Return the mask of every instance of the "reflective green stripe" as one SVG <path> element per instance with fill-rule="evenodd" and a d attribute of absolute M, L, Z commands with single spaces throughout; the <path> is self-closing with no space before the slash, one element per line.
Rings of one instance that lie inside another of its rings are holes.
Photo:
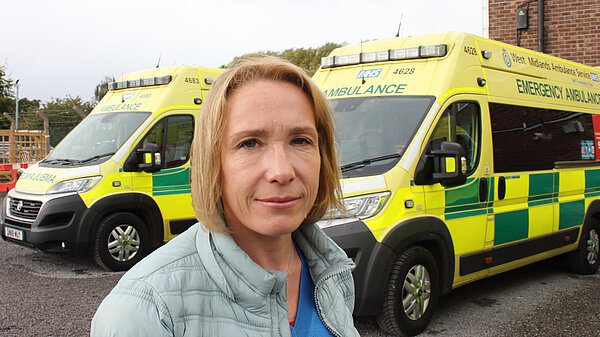
<path fill-rule="evenodd" d="M 165 191 L 176 190 L 190 190 L 190 185 L 182 185 L 178 186 L 171 186 L 159 187 L 155 187 L 153 188 L 153 192 Z"/>
<path fill-rule="evenodd" d="M 551 204 L 553 203 L 553 200 L 551 199 L 543 199 L 545 200 L 530 201 L 528 204 L 529 207 L 533 207 L 542 205 Z"/>
<path fill-rule="evenodd" d="M 595 191 L 593 192 L 585 193 L 585 198 L 593 197 L 597 197 L 600 196 L 600 191 L 596 192 Z"/>
<path fill-rule="evenodd" d="M 445 190 L 445 199 L 446 213 L 452 210 L 452 206 L 462 206 L 475 204 L 479 204 L 479 188 L 478 179 L 470 178 L 465 185 L 458 188 L 450 189 Z"/>
<path fill-rule="evenodd" d="M 529 217 L 528 209 L 511 212 L 501 213 L 495 215 L 495 234 L 494 245 L 499 245 L 527 238 L 528 237 Z"/>
<path fill-rule="evenodd" d="M 455 213 L 445 214 L 445 218 L 446 220 L 450 220 L 468 217 L 487 214 L 487 213 L 486 209 L 480 209 L 482 210 L 477 210 L 462 212 Z"/>
<path fill-rule="evenodd" d="M 553 196 L 554 186 L 554 173 L 544 173 L 542 174 L 529 174 L 529 196 L 528 201 L 533 201 L 542 199 L 546 198 L 550 198 Z"/>
<path fill-rule="evenodd" d="M 177 168 L 173 169 L 166 169 L 152 175 L 153 188 L 164 186 L 183 185 L 189 186 L 189 168 Z"/>
<path fill-rule="evenodd" d="M 185 190 L 173 191 L 157 192 L 153 192 L 153 196 L 162 196 L 167 195 L 182 194 L 191 193 L 191 189 L 187 189 Z"/>
<path fill-rule="evenodd" d="M 585 173 L 585 187 L 586 191 L 595 191 L 599 189 L 600 189 L 600 170 L 586 170 Z"/>
<path fill-rule="evenodd" d="M 577 201 L 561 203 L 559 206 L 559 230 L 576 226 L 581 225 L 583 221 L 585 213 L 585 200 L 577 200 Z"/>

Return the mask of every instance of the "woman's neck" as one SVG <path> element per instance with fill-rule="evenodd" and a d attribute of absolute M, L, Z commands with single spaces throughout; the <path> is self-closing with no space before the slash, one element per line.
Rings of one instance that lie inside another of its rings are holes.
<path fill-rule="evenodd" d="M 238 246 L 248 254 L 252 260 L 265 269 L 288 272 L 293 255 L 297 256 L 294 245 L 292 240 L 291 233 L 275 237 L 268 237 L 249 231 L 236 231 L 231 234 Z"/>

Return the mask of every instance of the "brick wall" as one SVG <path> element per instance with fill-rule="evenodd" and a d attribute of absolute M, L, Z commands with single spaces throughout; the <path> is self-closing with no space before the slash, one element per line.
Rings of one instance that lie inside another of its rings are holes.
<path fill-rule="evenodd" d="M 545 37 L 544 52 L 558 57 L 596 67 L 600 67 L 600 0 L 544 0 L 544 25 Z M 517 45 L 516 12 L 518 7 L 526 1 L 523 0 L 489 0 L 489 38 L 511 44 Z M 521 31 L 520 46 L 533 50 L 538 51 L 538 2 L 534 1 L 529 4 L 529 28 Z"/>

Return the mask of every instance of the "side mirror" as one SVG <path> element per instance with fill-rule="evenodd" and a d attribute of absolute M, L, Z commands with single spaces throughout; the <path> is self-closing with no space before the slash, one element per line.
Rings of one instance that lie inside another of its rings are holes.
<path fill-rule="evenodd" d="M 137 166 L 139 171 L 143 171 L 148 173 L 152 173 L 160 171 L 163 167 L 161 158 L 160 147 L 153 143 L 146 143 L 143 148 L 135 151 L 139 154 L 140 161 Z"/>
<path fill-rule="evenodd" d="M 466 161 L 464 148 L 460 144 L 452 142 L 442 142 L 440 150 L 426 150 L 420 159 L 415 174 L 415 184 L 420 185 L 427 185 L 434 184 L 439 182 L 445 187 L 457 186 L 466 183 Z"/>

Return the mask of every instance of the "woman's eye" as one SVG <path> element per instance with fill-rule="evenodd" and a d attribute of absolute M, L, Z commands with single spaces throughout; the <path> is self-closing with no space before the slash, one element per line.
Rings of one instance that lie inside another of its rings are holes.
<path fill-rule="evenodd" d="M 292 143 L 296 145 L 309 145 L 313 143 L 307 138 L 303 137 L 302 137 L 298 137 L 293 139 Z"/>
<path fill-rule="evenodd" d="M 244 148 L 248 149 L 253 148 L 259 145 L 259 144 L 258 140 L 254 139 L 250 139 L 243 141 L 239 146 L 239 148 Z"/>

